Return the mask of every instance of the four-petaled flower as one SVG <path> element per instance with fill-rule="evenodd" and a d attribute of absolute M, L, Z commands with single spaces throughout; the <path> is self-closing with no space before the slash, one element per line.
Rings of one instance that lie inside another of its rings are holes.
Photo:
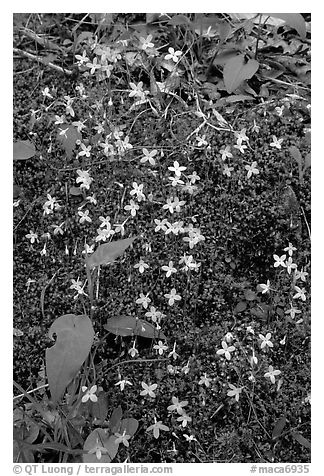
<path fill-rule="evenodd" d="M 176 64 L 179 60 L 182 53 L 181 51 L 175 51 L 174 48 L 170 47 L 169 49 L 168 47 L 168 52 L 169 52 L 165 57 L 166 60 L 172 59 Z"/>
<path fill-rule="evenodd" d="M 303 302 L 304 301 L 306 300 L 306 296 L 305 295 L 306 291 L 303 287 L 302 289 L 297 286 L 294 286 L 294 287 L 297 292 L 293 297 L 293 299 L 296 299 L 301 298 Z"/>
<path fill-rule="evenodd" d="M 255 167 L 257 167 L 257 162 L 254 161 L 251 165 L 246 165 L 245 168 L 247 171 L 247 178 L 249 178 L 253 175 L 251 174 L 259 174 L 259 170 Z"/>
<path fill-rule="evenodd" d="M 275 381 L 275 377 L 281 374 L 281 371 L 279 370 L 274 370 L 272 366 L 270 365 L 268 370 L 269 371 L 264 374 L 265 379 L 266 378 L 270 378 L 271 381 L 274 385 Z"/>
<path fill-rule="evenodd" d="M 202 375 L 198 383 L 200 385 L 205 385 L 207 387 L 211 386 L 210 385 L 210 383 L 211 379 L 207 377 L 207 375 L 205 372 L 203 376 Z"/>
<path fill-rule="evenodd" d="M 270 339 L 271 339 L 271 333 L 267 333 L 266 336 L 264 336 L 261 334 L 259 334 L 259 338 L 262 340 L 261 345 L 261 349 L 265 348 L 266 346 L 271 347 L 273 347 L 273 344 Z"/>
<path fill-rule="evenodd" d="M 270 289 L 270 282 L 268 279 L 266 284 L 259 284 L 259 285 L 262 290 L 262 294 L 263 294 L 267 293 Z"/>
<path fill-rule="evenodd" d="M 177 301 L 181 300 L 181 296 L 179 295 L 177 295 L 176 290 L 175 288 L 172 288 L 170 292 L 171 293 L 164 294 L 165 298 L 169 299 L 168 300 L 168 304 L 171 306 L 173 305 L 175 301 Z"/>
<path fill-rule="evenodd" d="M 291 256 L 292 256 L 293 252 L 294 251 L 298 250 L 289 242 L 288 248 L 287 246 L 284 250 L 284 251 L 288 251 L 288 255 Z"/>
<path fill-rule="evenodd" d="M 131 216 L 135 217 L 136 215 L 137 210 L 139 209 L 139 205 L 138 205 L 132 200 L 130 200 L 130 203 L 128 205 L 124 206 L 124 209 L 131 212 Z"/>
<path fill-rule="evenodd" d="M 81 209 L 80 211 L 79 209 L 78 214 L 80 216 L 80 220 L 79 221 L 81 224 L 85 222 L 85 221 L 89 222 L 93 222 L 92 221 L 91 217 L 87 216 L 89 215 L 89 210 L 86 210 L 84 213 Z"/>
<path fill-rule="evenodd" d="M 181 425 L 184 429 L 187 425 L 187 423 L 192 421 L 192 418 L 185 413 L 184 413 L 179 417 L 178 416 L 177 421 L 182 422 Z"/>
<path fill-rule="evenodd" d="M 155 422 L 154 424 L 148 427 L 146 431 L 152 431 L 153 429 L 153 436 L 157 439 L 159 438 L 159 434 L 160 430 L 167 431 L 169 431 L 169 427 L 165 426 L 167 425 L 162 424 L 162 421 L 157 421 L 156 418 L 154 418 Z"/>
<path fill-rule="evenodd" d="M 230 146 L 226 146 L 224 149 L 220 150 L 220 152 L 222 156 L 222 160 L 225 161 L 227 157 L 228 158 L 232 158 L 233 156 L 231 152 L 230 151 Z"/>
<path fill-rule="evenodd" d="M 151 301 L 151 299 L 147 296 L 149 295 L 145 295 L 142 293 L 140 293 L 140 299 L 139 297 L 136 301 L 137 304 L 142 304 L 145 310 L 146 308 L 147 310 L 148 305 Z"/>
<path fill-rule="evenodd" d="M 157 384 L 148 385 L 144 382 L 142 380 L 141 384 L 144 390 L 143 389 L 140 393 L 141 396 L 145 396 L 148 395 L 153 398 L 155 398 L 156 397 L 156 393 L 155 395 L 154 391 L 157 387 Z"/>
<path fill-rule="evenodd" d="M 168 170 L 173 171 L 176 176 L 180 177 L 182 172 L 188 168 L 180 165 L 178 161 L 174 161 L 173 166 L 168 167 Z"/>
<path fill-rule="evenodd" d="M 303 271 L 303 269 L 300 271 L 296 269 L 295 274 L 295 276 L 296 280 L 300 279 L 304 282 L 306 281 L 306 277 L 308 274 L 308 272 Z"/>
<path fill-rule="evenodd" d="M 188 401 L 181 401 L 180 403 L 177 397 L 172 397 L 172 405 L 169 406 L 168 405 L 167 410 L 171 412 L 176 411 L 177 413 L 181 415 L 185 413 L 184 409 L 182 408 L 188 405 Z"/>
<path fill-rule="evenodd" d="M 285 262 L 288 274 L 291 274 L 291 270 L 297 268 L 297 264 L 293 263 L 292 261 L 292 257 L 290 256 L 286 262 Z"/>
<path fill-rule="evenodd" d="M 291 319 L 294 319 L 296 314 L 300 314 L 302 312 L 296 308 L 294 308 L 291 304 L 291 308 L 289 310 L 285 311 L 285 314 L 290 314 Z"/>
<path fill-rule="evenodd" d="M 240 393 L 241 393 L 243 388 L 238 388 L 233 385 L 230 383 L 228 383 L 228 386 L 232 389 L 227 392 L 227 396 L 234 397 L 237 402 L 239 401 Z"/>
<path fill-rule="evenodd" d="M 281 149 L 281 145 L 283 141 L 283 139 L 277 139 L 276 136 L 273 135 L 272 138 L 273 136 L 273 142 L 270 143 L 271 148 L 272 147 L 275 147 L 279 149 Z"/>
<path fill-rule="evenodd" d="M 145 38 L 141 37 L 139 38 L 140 44 L 141 49 L 145 51 L 148 48 L 153 48 L 155 44 L 151 43 L 152 37 L 152 35 L 149 35 Z"/>
<path fill-rule="evenodd" d="M 120 386 L 120 390 L 123 391 L 125 387 L 126 384 L 130 385 L 134 385 L 129 381 L 124 379 L 122 381 L 121 377 L 119 377 L 120 379 L 116 384 L 115 382 L 115 386 Z"/>
<path fill-rule="evenodd" d="M 168 354 L 169 359 L 172 356 L 175 361 L 179 356 L 179 354 L 177 354 L 175 350 L 176 346 L 176 342 L 174 342 L 173 350 Z"/>
<path fill-rule="evenodd" d="M 117 437 L 115 440 L 115 444 L 123 443 L 125 445 L 123 446 L 129 447 L 129 443 L 128 441 L 131 437 L 130 435 L 126 434 L 126 428 L 123 433 L 124 434 L 116 433 L 113 435 Z"/>
<path fill-rule="evenodd" d="M 36 239 L 38 242 L 38 237 L 37 233 L 35 233 L 32 231 L 30 231 L 30 233 L 26 235 L 25 236 L 31 241 L 32 245 L 35 241 Z"/>
<path fill-rule="evenodd" d="M 148 161 L 152 166 L 155 166 L 156 163 L 154 158 L 157 154 L 158 151 L 155 149 L 150 152 L 145 148 L 143 148 L 142 151 L 144 155 L 140 160 L 141 163 L 144 163 Z"/>
<path fill-rule="evenodd" d="M 230 167 L 226 164 L 224 164 L 222 173 L 224 174 L 222 175 L 225 175 L 229 177 L 231 176 L 231 172 L 234 170 L 234 167 Z"/>
<path fill-rule="evenodd" d="M 169 261 L 169 264 L 167 265 L 162 266 L 161 269 L 166 272 L 166 277 L 170 277 L 172 274 L 177 272 L 176 268 L 173 267 L 173 261 Z"/>
<path fill-rule="evenodd" d="M 222 341 L 222 349 L 219 349 L 217 352 L 218 355 L 224 355 L 227 360 L 230 360 L 231 358 L 231 352 L 235 351 L 237 349 L 233 346 L 228 346 L 226 342 L 224 341 Z"/>
<path fill-rule="evenodd" d="M 108 454 L 108 450 L 104 447 L 99 444 L 99 438 L 96 439 L 96 444 L 93 448 L 88 451 L 88 454 L 96 454 L 96 457 L 99 461 L 101 458 L 103 453 L 104 454 Z"/>
<path fill-rule="evenodd" d="M 86 392 L 84 396 L 83 394 L 82 400 L 81 398 L 82 403 L 86 403 L 89 399 L 93 402 L 97 402 L 98 399 L 96 395 L 95 394 L 97 390 L 97 385 L 93 385 L 89 390 L 86 386 L 82 386 L 82 388 L 81 388 L 83 392 Z"/>
<path fill-rule="evenodd" d="M 277 255 L 273 255 L 273 257 L 275 260 L 274 267 L 283 266 L 281 267 L 286 267 L 285 258 L 286 260 L 286 256 L 285 254 L 280 257 Z"/>
<path fill-rule="evenodd" d="M 150 266 L 146 263 L 145 263 L 143 259 L 141 258 L 139 262 L 136 264 L 134 266 L 135 269 L 138 269 L 141 274 L 144 273 L 145 269 L 148 269 L 149 267 Z"/>
<path fill-rule="evenodd" d="M 160 356 L 161 355 L 162 355 L 164 351 L 168 349 L 168 346 L 164 345 L 162 341 L 160 339 L 157 345 L 156 343 L 153 347 L 153 349 L 157 350 Z"/>

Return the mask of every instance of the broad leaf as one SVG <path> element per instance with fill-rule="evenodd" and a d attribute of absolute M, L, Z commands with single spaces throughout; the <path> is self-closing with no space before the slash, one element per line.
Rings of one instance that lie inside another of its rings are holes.
<path fill-rule="evenodd" d="M 68 314 L 60 317 L 54 321 L 49 331 L 49 337 L 52 338 L 56 333 L 56 340 L 55 345 L 46 350 L 46 371 L 50 390 L 53 401 L 56 402 L 62 397 L 67 386 L 75 376 L 86 359 L 90 351 L 93 342 L 94 332 L 92 324 L 89 318 L 85 315 L 77 316 L 73 314 Z"/>
<path fill-rule="evenodd" d="M 123 419 L 121 422 L 119 432 L 121 434 L 125 431 L 127 435 L 133 436 L 136 432 L 138 428 L 139 425 L 138 420 L 137 420 L 133 418 L 126 418 L 128 419 Z"/>
<path fill-rule="evenodd" d="M 108 413 L 108 403 L 107 392 L 102 391 L 97 394 L 97 402 L 91 402 L 90 412 L 92 416 L 99 420 L 103 422 L 106 418 Z"/>
<path fill-rule="evenodd" d="M 305 156 L 304 167 L 304 171 L 309 167 L 311 166 L 311 154 L 309 153 Z"/>
<path fill-rule="evenodd" d="M 108 319 L 106 325 L 103 327 L 110 332 L 116 335 L 123 336 L 130 336 L 137 335 L 148 338 L 153 338 L 166 339 L 166 337 L 162 331 L 157 329 L 151 324 L 146 321 L 130 316 L 123 316 L 121 317 L 113 317 Z"/>
<path fill-rule="evenodd" d="M 77 196 L 82 195 L 83 192 L 82 191 L 80 187 L 72 186 L 71 186 L 69 190 L 69 193 L 74 196 Z"/>
<path fill-rule="evenodd" d="M 284 416 L 277 420 L 274 426 L 272 433 L 272 438 L 274 439 L 279 437 L 282 433 L 282 432 L 287 420 Z"/>
<path fill-rule="evenodd" d="M 255 74 L 259 67 L 258 61 L 251 59 L 246 62 L 244 55 L 237 55 L 227 61 L 224 67 L 223 72 L 223 77 L 225 86 L 228 93 L 231 93 L 235 91 L 243 81 L 250 78 Z"/>
<path fill-rule="evenodd" d="M 68 158 L 71 158 L 74 149 L 76 145 L 76 141 L 82 139 L 82 135 L 77 129 L 77 128 L 71 125 L 64 123 L 59 126 L 57 135 L 57 139 L 65 151 Z"/>
<path fill-rule="evenodd" d="M 84 444 L 83 450 L 88 452 L 84 454 L 83 453 L 82 458 L 84 463 L 110 463 L 115 457 L 118 451 L 119 443 L 115 444 L 116 436 L 113 435 L 109 436 L 107 430 L 100 428 L 91 432 Z"/>
<path fill-rule="evenodd" d="M 292 157 L 294 158 L 300 168 L 302 165 L 302 157 L 300 151 L 297 147 L 293 145 L 294 146 L 289 147 L 289 151 Z"/>
<path fill-rule="evenodd" d="M 245 289 L 244 292 L 244 296 L 247 301 L 252 301 L 258 298 L 257 297 L 257 296 L 255 292 L 250 289 Z"/>
<path fill-rule="evenodd" d="M 33 157 L 35 155 L 36 151 L 34 144 L 28 140 L 23 140 L 25 141 L 18 141 L 13 143 L 13 160 L 26 160 Z"/>
<path fill-rule="evenodd" d="M 311 444 L 309 440 L 308 440 L 304 437 L 298 432 L 292 432 L 292 435 L 296 441 L 297 441 L 303 446 L 309 449 L 311 448 Z"/>
<path fill-rule="evenodd" d="M 240 301 L 235 307 L 233 312 L 236 314 L 244 311 L 247 307 L 247 305 L 245 301 Z"/>
<path fill-rule="evenodd" d="M 113 263 L 117 257 L 123 254 L 124 251 L 132 244 L 136 237 L 124 239 L 100 245 L 97 249 L 91 256 L 86 259 L 88 267 L 92 268 L 101 265 L 105 265 L 109 263 Z"/>
<path fill-rule="evenodd" d="M 301 37 L 301 38 L 305 39 L 306 37 L 306 25 L 305 21 L 303 17 L 300 13 L 268 13 L 264 14 L 269 16 L 281 19 L 291 27 L 295 29 Z"/>
<path fill-rule="evenodd" d="M 122 416 L 122 410 L 121 406 L 118 407 L 113 410 L 113 411 L 109 420 L 108 426 L 111 432 L 112 433 L 113 433 L 117 432 L 120 426 L 120 424 Z"/>

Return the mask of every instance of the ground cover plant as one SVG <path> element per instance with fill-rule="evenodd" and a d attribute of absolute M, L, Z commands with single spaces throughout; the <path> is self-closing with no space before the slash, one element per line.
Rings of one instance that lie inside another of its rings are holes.
<path fill-rule="evenodd" d="M 310 14 L 38 14 L 14 14 L 14 143 L 13 147 L 14 315 L 14 461 L 19 462 L 159 463 L 172 462 L 284 462 L 305 463 L 310 459 Z"/>

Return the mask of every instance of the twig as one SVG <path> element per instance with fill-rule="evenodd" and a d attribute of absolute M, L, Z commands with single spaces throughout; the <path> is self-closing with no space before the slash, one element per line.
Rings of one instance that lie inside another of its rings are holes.
<path fill-rule="evenodd" d="M 56 65 L 39 56 L 34 55 L 30 53 L 24 51 L 17 48 L 13 48 L 13 52 L 27 58 L 45 65 L 61 73 L 63 73 L 67 75 L 71 75 L 74 73 L 71 71 Z"/>
<path fill-rule="evenodd" d="M 303 207 L 301 207 L 302 212 L 305 222 L 308 232 L 309 236 L 310 241 L 311 239 L 311 233 L 309 225 L 304 211 Z"/>
<path fill-rule="evenodd" d="M 26 396 L 26 394 L 30 394 L 35 392 L 41 389 L 49 387 L 48 386 L 48 384 L 43 384 L 45 385 L 42 385 L 34 389 L 21 394 L 17 396 L 15 396 L 14 395 L 13 400 L 16 400 L 22 397 Z"/>

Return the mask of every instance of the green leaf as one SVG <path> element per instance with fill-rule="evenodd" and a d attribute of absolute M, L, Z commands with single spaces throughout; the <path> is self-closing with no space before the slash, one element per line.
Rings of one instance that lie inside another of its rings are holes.
<path fill-rule="evenodd" d="M 245 301 L 240 301 L 235 307 L 233 312 L 235 313 L 233 314 L 236 314 L 244 311 L 247 307 L 247 305 Z"/>
<path fill-rule="evenodd" d="M 272 438 L 275 439 L 279 437 L 282 433 L 282 432 L 287 420 L 284 416 L 277 420 L 274 426 L 272 433 Z"/>
<path fill-rule="evenodd" d="M 33 157 L 35 155 L 36 151 L 35 147 L 33 143 L 27 140 L 23 140 L 25 141 L 18 141 L 13 143 L 13 160 L 26 160 Z"/>
<path fill-rule="evenodd" d="M 243 81 L 250 78 L 255 74 L 259 67 L 258 61 L 251 59 L 246 62 L 244 55 L 237 55 L 227 61 L 224 67 L 223 72 L 224 83 L 228 93 L 234 92 L 240 85 Z"/>
<path fill-rule="evenodd" d="M 49 333 L 50 339 L 56 333 L 56 340 L 55 345 L 46 350 L 46 371 L 50 390 L 53 402 L 57 402 L 62 396 L 67 386 L 75 376 L 86 359 L 90 351 L 93 342 L 94 332 L 92 324 L 89 318 L 85 315 L 77 316 L 73 314 L 67 314 L 56 319 L 50 328 Z"/>
<path fill-rule="evenodd" d="M 69 192 L 71 195 L 76 196 L 82 195 L 82 189 L 81 191 L 80 187 L 72 186 L 71 188 L 70 186 Z"/>
<path fill-rule="evenodd" d="M 103 422 L 106 418 L 108 413 L 108 401 L 107 397 L 108 393 L 103 391 L 102 391 L 97 394 L 97 402 L 91 402 L 90 412 L 93 417 Z"/>
<path fill-rule="evenodd" d="M 305 438 L 298 432 L 292 432 L 292 435 L 296 441 L 300 443 L 303 446 L 309 449 L 311 448 L 311 444 L 310 441 Z"/>
<path fill-rule="evenodd" d="M 300 151 L 297 147 L 293 145 L 294 146 L 289 147 L 289 151 L 292 157 L 294 158 L 300 168 L 302 165 L 302 157 Z"/>
<path fill-rule="evenodd" d="M 87 265 L 91 268 L 101 265 L 103 265 L 114 262 L 116 258 L 122 254 L 133 242 L 137 238 L 135 237 L 132 238 L 124 239 L 104 244 L 99 246 L 95 252 L 90 256 L 86 258 Z"/>
<path fill-rule="evenodd" d="M 130 336 L 137 335 L 148 338 L 153 338 L 166 339 L 166 337 L 162 331 L 157 329 L 151 324 L 146 321 L 137 318 L 132 316 L 124 316 L 120 317 L 113 317 L 108 319 L 106 325 L 103 327 L 110 332 L 116 335 L 125 336 Z"/>
<path fill-rule="evenodd" d="M 263 15 L 268 15 L 272 17 L 278 18 L 284 21 L 291 27 L 295 29 L 301 37 L 301 38 L 305 39 L 306 37 L 306 24 L 304 19 L 302 15 L 298 13 L 266 13 Z"/>
<path fill-rule="evenodd" d="M 174 15 L 168 22 L 169 25 L 176 26 L 187 25 L 191 23 L 189 18 L 186 16 L 182 14 L 176 14 L 178 15 Z"/>
<path fill-rule="evenodd" d="M 77 129 L 77 128 L 70 124 L 64 123 L 58 128 L 57 139 L 65 151 L 68 158 L 71 158 L 74 149 L 76 145 L 76 141 L 82 139 L 82 135 Z"/>
<path fill-rule="evenodd" d="M 309 153 L 305 156 L 304 167 L 304 171 L 309 167 L 311 166 L 311 153 Z"/>
<path fill-rule="evenodd" d="M 247 301 L 252 301 L 258 298 L 257 297 L 257 296 L 255 292 L 250 289 L 245 289 L 244 292 L 244 296 Z"/>
<path fill-rule="evenodd" d="M 121 421 L 119 433 L 121 434 L 125 431 L 126 434 L 132 436 L 135 434 L 138 428 L 139 424 L 137 419 L 131 418 L 126 418 L 128 419 L 124 419 Z"/>
<path fill-rule="evenodd" d="M 88 453 L 82 455 L 83 463 L 110 463 L 115 457 L 118 451 L 119 443 L 115 444 L 116 436 L 109 436 L 106 430 L 99 428 L 92 431 L 86 440 L 83 447 L 84 451 L 88 451 Z M 96 450 L 99 446 L 101 454 L 98 454 L 99 458 L 97 457 Z"/>
<path fill-rule="evenodd" d="M 120 426 L 120 424 L 122 416 L 122 410 L 121 406 L 118 406 L 118 407 L 114 409 L 109 420 L 108 426 L 111 432 L 112 433 L 113 433 L 117 432 Z"/>

